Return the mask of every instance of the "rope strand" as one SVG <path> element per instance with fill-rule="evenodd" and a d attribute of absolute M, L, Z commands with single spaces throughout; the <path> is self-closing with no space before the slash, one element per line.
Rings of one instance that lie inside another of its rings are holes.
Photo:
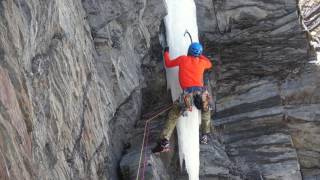
<path fill-rule="evenodd" d="M 145 143 L 146 141 L 145 145 L 144 158 L 144 162 L 143 171 L 144 169 L 142 176 L 142 180 L 144 180 L 144 177 L 145 173 L 144 173 L 145 171 L 148 158 L 147 157 L 148 144 L 149 140 L 148 142 L 149 138 L 149 133 L 150 129 L 148 125 L 149 123 L 149 121 L 147 125 L 146 123 L 147 129 L 147 131 L 146 134 L 147 132 L 146 139 Z"/>
<path fill-rule="evenodd" d="M 148 127 L 149 122 L 161 115 L 163 113 L 167 111 L 173 107 L 173 104 L 171 104 L 171 105 L 165 108 L 161 111 L 155 114 L 148 119 L 147 119 L 145 123 L 143 139 L 141 147 L 139 160 L 137 173 L 136 176 L 136 180 L 140 180 L 139 179 L 142 157 L 142 155 L 146 148 L 144 147 L 148 147 L 148 137 L 146 141 L 146 138 L 148 135 L 149 134 Z M 142 176 L 143 179 L 141 180 L 144 180 L 145 168 L 145 163 L 144 161 L 143 171 L 140 173 L 143 173 Z M 145 152 L 144 157 L 145 155 L 144 160 L 145 160 L 147 155 Z M 148 134 L 147 132 L 148 130 Z"/>

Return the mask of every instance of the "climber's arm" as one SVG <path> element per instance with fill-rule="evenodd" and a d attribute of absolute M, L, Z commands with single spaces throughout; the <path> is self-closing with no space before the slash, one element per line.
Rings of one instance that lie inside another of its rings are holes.
<path fill-rule="evenodd" d="M 166 51 L 164 53 L 165 66 L 167 67 L 171 67 L 178 66 L 180 62 L 180 58 L 179 57 L 175 59 L 171 60 L 170 61 L 169 53 L 170 52 Z"/>
<path fill-rule="evenodd" d="M 200 55 L 200 58 L 204 60 L 205 64 L 205 69 L 210 69 L 212 67 L 212 63 L 211 62 L 206 56 L 202 55 Z"/>

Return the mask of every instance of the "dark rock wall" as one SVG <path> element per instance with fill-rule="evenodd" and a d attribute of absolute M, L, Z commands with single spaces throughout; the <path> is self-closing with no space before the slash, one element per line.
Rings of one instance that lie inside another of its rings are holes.
<path fill-rule="evenodd" d="M 84 0 L 80 1 L 72 0 L 0 0 L 0 179 L 119 179 L 118 168 L 120 162 L 123 179 L 134 179 L 137 171 L 143 134 L 144 120 L 140 119 L 141 115 L 158 108 L 171 101 L 166 89 L 166 83 L 158 38 L 160 22 L 166 12 L 164 2 L 155 0 Z M 262 0 L 202 0 L 196 1 L 200 38 L 205 46 L 205 53 L 214 60 L 215 67 L 211 75 L 216 104 L 216 108 L 213 120 L 216 129 L 210 144 L 201 147 L 201 179 L 302 179 L 314 179 L 319 176 L 319 138 L 320 81 L 318 63 L 308 63 L 315 59 L 314 50 L 309 47 L 308 39 L 317 40 L 319 29 L 313 27 L 317 20 L 305 25 L 312 28 L 308 37 L 300 24 L 297 1 L 293 0 L 266 1 Z M 145 179 L 187 179 L 186 174 L 179 170 L 175 150 L 175 137 L 172 137 L 173 151 L 160 157 L 147 154 Z M 165 113 L 150 124 L 148 149 L 153 146 L 166 118 Z M 318 18 L 317 13 L 303 13 L 310 11 L 310 4 L 317 7 L 318 2 L 300 1 L 301 13 L 306 22 Z"/>
<path fill-rule="evenodd" d="M 317 135 L 320 128 L 318 122 L 320 89 L 319 72 L 319 66 L 309 62 L 315 59 L 315 53 L 310 47 L 307 36 L 301 23 L 297 1 L 293 0 L 267 1 L 257 0 L 247 1 L 229 0 L 225 1 L 215 0 L 206 0 L 202 1 L 196 1 L 200 39 L 205 46 L 205 54 L 212 58 L 215 65 L 214 70 L 211 74 L 211 84 L 214 91 L 216 103 L 213 120 L 215 131 L 210 144 L 201 146 L 201 158 L 200 179 L 316 179 L 319 173 L 318 160 Z M 167 179 L 167 176 L 162 177 L 158 174 L 167 175 L 174 179 L 187 179 L 187 175 L 177 167 L 175 152 L 159 156 L 155 156 L 148 153 L 143 155 L 148 166 L 141 165 L 150 179 Z M 131 147 L 121 162 L 121 168 L 128 178 L 135 178 L 139 157 L 140 145 Z M 148 127 L 150 133 L 148 146 L 153 146 L 163 124 L 165 116 L 151 122 Z M 130 140 L 132 144 L 141 143 L 143 136 L 143 120 L 135 131 L 135 137 Z M 165 164 L 159 163 L 159 159 Z"/>
<path fill-rule="evenodd" d="M 307 32 L 308 32 L 311 37 L 310 39 L 311 43 L 316 50 L 317 51 L 319 52 L 320 50 L 320 6 L 320 2 L 316 0 L 299 0 L 299 4 L 300 12 L 302 18 L 301 18 L 303 25 L 303 26 Z"/>
<path fill-rule="evenodd" d="M 165 14 L 165 9 L 162 1 L 98 1 L 89 1 L 59 0 L 55 1 L 33 0 L 22 1 L 18 0 L 1 0 L 0 5 L 0 144 L 0 179 L 118 179 L 117 168 L 127 134 L 128 129 L 132 128 L 141 111 L 141 91 L 143 79 L 141 67 L 142 58 L 146 58 L 151 45 L 151 40 L 155 38 L 158 33 L 160 21 Z"/>
<path fill-rule="evenodd" d="M 319 91 L 320 85 L 319 76 L 320 66 L 316 63 L 312 63 L 315 59 L 315 52 L 308 42 L 309 38 L 303 27 L 297 1 L 292 0 L 270 1 L 255 0 L 251 1 L 235 1 L 231 0 L 223 1 L 196 1 L 200 39 L 205 46 L 205 54 L 212 58 L 215 65 L 214 70 L 211 74 L 211 84 L 214 91 L 216 103 L 213 120 L 215 131 L 210 144 L 201 146 L 201 156 L 200 179 L 315 179 L 319 177 L 318 133 L 320 129 L 319 121 L 320 97 Z M 154 179 L 167 179 L 158 174 L 169 175 L 171 179 L 188 179 L 187 175 L 177 167 L 176 159 L 177 153 L 155 156 L 147 153 L 143 162 L 147 162 L 145 174 Z M 127 177 L 134 178 L 138 164 L 140 146 L 133 146 L 129 152 L 124 157 L 121 163 L 121 168 L 126 170 Z M 149 146 L 153 146 L 154 141 L 163 125 L 164 116 L 149 124 L 150 131 Z M 135 137 L 130 141 L 134 144 L 142 139 L 143 123 L 140 123 Z M 165 165 L 159 163 L 159 158 Z"/>
<path fill-rule="evenodd" d="M 309 176 L 308 171 L 319 175 L 318 158 L 318 142 L 317 138 L 320 127 L 318 123 L 319 118 L 320 96 L 319 65 L 307 63 L 316 57 L 310 47 L 306 35 L 299 20 L 297 2 L 293 0 L 269 1 L 254 0 L 250 1 L 235 1 L 231 0 L 223 1 L 216 1 L 198 1 L 199 29 L 202 41 L 206 44 L 206 53 L 214 59 L 221 58 L 221 71 L 215 73 L 216 79 L 216 113 L 213 121 L 218 130 L 228 155 L 240 170 L 240 176 L 244 178 L 255 179 L 260 177 L 264 179 L 298 179 Z"/>

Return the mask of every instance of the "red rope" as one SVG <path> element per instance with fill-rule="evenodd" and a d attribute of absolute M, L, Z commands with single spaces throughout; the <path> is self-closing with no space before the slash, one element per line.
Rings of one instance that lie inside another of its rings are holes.
<path fill-rule="evenodd" d="M 173 107 L 173 104 L 171 104 L 171 105 L 165 108 L 161 111 L 154 115 L 148 119 L 146 121 L 144 129 L 144 133 L 143 140 L 141 148 L 139 161 L 138 165 L 138 169 L 136 177 L 136 180 L 138 180 L 140 176 L 140 172 L 142 157 L 143 152 L 144 154 L 144 166 L 142 168 L 142 180 L 144 180 L 145 168 L 147 167 L 145 167 L 147 160 L 146 158 L 147 156 L 146 150 L 148 146 L 149 132 L 149 125 L 148 127 L 149 122 L 156 118 L 163 113 L 167 111 Z"/>
<path fill-rule="evenodd" d="M 155 111 L 150 112 L 143 115 L 142 118 L 145 119 L 149 119 L 149 118 L 154 116 L 160 113 L 165 109 L 173 105 L 171 104 L 168 104 L 161 106 L 155 109 L 158 109 Z"/>
<path fill-rule="evenodd" d="M 144 157 L 144 162 L 143 169 L 142 173 L 143 172 L 142 176 L 142 180 L 144 180 L 145 171 L 148 158 L 147 155 L 148 144 L 149 136 L 150 129 L 148 125 L 149 125 L 149 122 L 146 123 L 147 128 L 147 132 L 145 144 Z"/>

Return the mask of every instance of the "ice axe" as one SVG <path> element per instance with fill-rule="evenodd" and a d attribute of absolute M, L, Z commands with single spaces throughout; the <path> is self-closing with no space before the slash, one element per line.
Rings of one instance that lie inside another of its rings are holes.
<path fill-rule="evenodd" d="M 186 30 L 184 34 L 184 38 L 187 33 L 189 37 L 190 39 L 192 45 L 193 41 L 191 35 L 187 29 Z"/>

